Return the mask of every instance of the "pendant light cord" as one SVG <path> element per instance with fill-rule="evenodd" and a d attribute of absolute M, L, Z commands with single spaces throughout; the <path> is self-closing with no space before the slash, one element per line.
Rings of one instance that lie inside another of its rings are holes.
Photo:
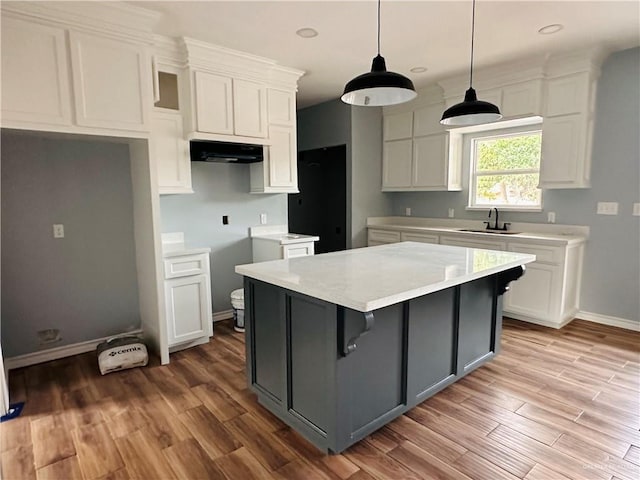
<path fill-rule="evenodd" d="M 378 0 L 378 23 L 377 42 L 377 54 L 380 55 L 380 32 L 381 28 L 380 23 L 381 13 L 380 15 L 381 9 L 381 0 Z"/>
<path fill-rule="evenodd" d="M 473 0 L 472 15 L 472 29 L 471 50 L 470 73 L 470 88 L 472 88 L 473 72 L 474 45 L 475 29 L 475 6 L 476 0 Z"/>

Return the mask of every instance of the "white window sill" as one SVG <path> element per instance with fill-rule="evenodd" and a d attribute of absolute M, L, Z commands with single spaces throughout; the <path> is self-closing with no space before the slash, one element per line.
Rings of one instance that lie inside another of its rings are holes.
<path fill-rule="evenodd" d="M 489 205 L 485 206 L 469 206 L 465 207 L 465 210 L 474 211 L 487 211 L 496 208 L 500 211 L 521 212 L 525 213 L 528 212 L 541 212 L 543 211 L 542 207 L 535 207 L 513 206 Z"/>

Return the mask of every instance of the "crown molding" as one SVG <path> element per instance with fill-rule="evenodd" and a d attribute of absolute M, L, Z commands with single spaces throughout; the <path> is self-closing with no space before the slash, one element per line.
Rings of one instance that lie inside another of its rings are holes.
<path fill-rule="evenodd" d="M 75 30 L 128 39 L 133 41 L 151 44 L 152 40 L 151 33 L 154 26 L 160 17 L 160 13 L 120 2 L 1 2 L 0 7 L 3 15 L 8 14 L 44 24 L 61 26 Z"/>

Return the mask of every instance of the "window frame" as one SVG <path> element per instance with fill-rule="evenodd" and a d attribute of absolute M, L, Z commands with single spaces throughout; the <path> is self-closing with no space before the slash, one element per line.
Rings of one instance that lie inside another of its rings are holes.
<path fill-rule="evenodd" d="M 526 169 L 483 171 L 482 174 L 478 175 L 476 171 L 476 143 L 481 140 L 505 137 L 511 137 L 538 133 L 542 136 L 542 120 L 534 122 L 512 127 L 508 127 L 500 124 L 490 125 L 483 125 L 481 129 L 464 133 L 462 138 L 463 144 L 463 158 L 469 169 L 468 197 L 466 210 L 486 210 L 494 207 L 508 211 L 539 212 L 543 210 L 543 193 L 542 188 L 540 194 L 540 201 L 539 205 L 533 205 L 487 204 L 475 204 L 477 180 L 477 176 L 499 175 L 534 173 L 540 174 L 540 167 L 537 169 Z"/>

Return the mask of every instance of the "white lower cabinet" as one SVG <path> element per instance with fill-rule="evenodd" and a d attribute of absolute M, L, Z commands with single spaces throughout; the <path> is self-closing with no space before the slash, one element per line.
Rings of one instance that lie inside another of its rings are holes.
<path fill-rule="evenodd" d="M 165 259 L 165 295 L 168 347 L 184 346 L 206 342 L 213 333 L 209 265 L 209 254 L 203 254 L 176 256 Z M 176 350 L 180 348 L 172 348 Z"/>
<path fill-rule="evenodd" d="M 402 232 L 400 234 L 400 241 L 409 241 L 422 243 L 437 244 L 439 243 L 439 235 L 433 235 L 420 233 Z"/>
<path fill-rule="evenodd" d="M 401 233 L 397 231 L 380 230 L 369 228 L 368 231 L 368 246 L 373 246 L 391 243 L 401 242 Z"/>

